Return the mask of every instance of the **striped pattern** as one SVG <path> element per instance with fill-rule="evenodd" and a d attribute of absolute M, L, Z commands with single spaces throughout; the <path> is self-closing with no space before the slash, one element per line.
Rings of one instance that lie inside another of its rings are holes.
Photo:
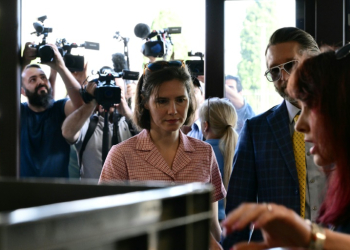
<path fill-rule="evenodd" d="M 174 159 L 172 169 L 168 166 L 158 150 L 153 143 L 147 130 L 143 130 L 140 134 L 112 147 L 106 159 L 100 178 L 100 182 L 106 182 L 118 180 L 139 181 L 164 181 L 173 183 L 177 182 L 181 183 L 198 182 L 211 183 L 214 187 L 213 201 L 217 201 L 226 197 L 226 191 L 222 183 L 221 177 L 215 155 L 210 145 L 199 140 L 186 136 L 180 130 L 180 143 Z"/>

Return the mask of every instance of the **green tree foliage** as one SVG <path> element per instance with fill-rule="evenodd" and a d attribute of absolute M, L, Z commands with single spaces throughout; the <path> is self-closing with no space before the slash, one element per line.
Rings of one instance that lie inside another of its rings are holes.
<path fill-rule="evenodd" d="M 256 90 L 260 89 L 261 77 L 264 68 L 262 68 L 262 60 L 264 60 L 264 54 L 269 37 L 277 27 L 275 13 L 275 1 L 263 1 L 254 1 L 251 6 L 247 8 L 246 14 L 246 18 L 243 23 L 243 28 L 241 32 L 241 52 L 242 60 L 238 65 L 238 74 L 242 82 L 243 88 L 249 90 Z"/>

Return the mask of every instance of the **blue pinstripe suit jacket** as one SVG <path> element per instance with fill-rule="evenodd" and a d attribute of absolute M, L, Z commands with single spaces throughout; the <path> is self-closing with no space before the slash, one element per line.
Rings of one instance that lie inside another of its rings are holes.
<path fill-rule="evenodd" d="M 237 149 L 234 158 L 233 169 L 228 188 L 226 210 L 226 214 L 237 207 L 243 202 L 271 202 L 281 204 L 292 209 L 300 214 L 300 204 L 298 179 L 293 150 L 292 141 L 289 128 L 289 118 L 285 100 L 279 105 L 274 107 L 264 113 L 250 119 L 246 120 L 245 124 L 240 135 Z M 226 238 L 224 242 L 224 248 L 227 249 L 235 243 L 242 241 L 247 241 L 249 236 L 249 229 L 234 234 Z M 261 239 L 261 234 L 254 232 L 252 240 L 256 240 Z"/>

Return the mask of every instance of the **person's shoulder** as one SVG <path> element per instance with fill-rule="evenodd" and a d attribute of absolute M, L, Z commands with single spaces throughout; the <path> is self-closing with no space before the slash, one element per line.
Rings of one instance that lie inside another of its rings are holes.
<path fill-rule="evenodd" d="M 28 108 L 28 103 L 26 102 L 22 102 L 24 103 L 20 103 L 20 107 L 22 111 L 23 110 L 27 108 Z"/>
<path fill-rule="evenodd" d="M 54 101 L 53 105 L 55 106 L 59 106 L 67 104 L 65 103 L 70 99 L 68 98 L 65 98 L 61 99 Z"/>
<path fill-rule="evenodd" d="M 262 121 L 266 121 L 266 118 L 281 108 L 283 108 L 283 103 L 280 104 L 275 106 L 274 106 L 268 110 L 260 114 L 248 119 L 250 123 L 254 123 L 252 124 L 258 123 Z"/>
<path fill-rule="evenodd" d="M 115 144 L 112 148 L 115 153 L 117 153 L 125 155 L 129 154 L 134 151 L 135 151 L 138 139 L 138 135 L 133 136 L 121 142 L 116 145 Z"/>
<path fill-rule="evenodd" d="M 126 148 L 131 146 L 135 147 L 135 146 L 137 143 L 138 135 L 136 135 L 134 136 L 129 138 L 117 144 L 116 146 L 122 148 Z"/>
<path fill-rule="evenodd" d="M 184 139 L 185 143 L 186 142 L 191 146 L 197 150 L 197 149 L 201 148 L 205 149 L 204 148 L 208 149 L 209 148 L 210 150 L 211 146 L 211 145 L 204 141 L 200 140 L 196 138 L 191 137 L 184 134 L 183 133 Z"/>

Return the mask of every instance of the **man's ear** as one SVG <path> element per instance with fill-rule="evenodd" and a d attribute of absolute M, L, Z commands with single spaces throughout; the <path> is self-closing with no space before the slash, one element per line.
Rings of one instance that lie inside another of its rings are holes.
<path fill-rule="evenodd" d="M 21 87 L 21 94 L 27 97 L 25 91 L 23 87 Z"/>

